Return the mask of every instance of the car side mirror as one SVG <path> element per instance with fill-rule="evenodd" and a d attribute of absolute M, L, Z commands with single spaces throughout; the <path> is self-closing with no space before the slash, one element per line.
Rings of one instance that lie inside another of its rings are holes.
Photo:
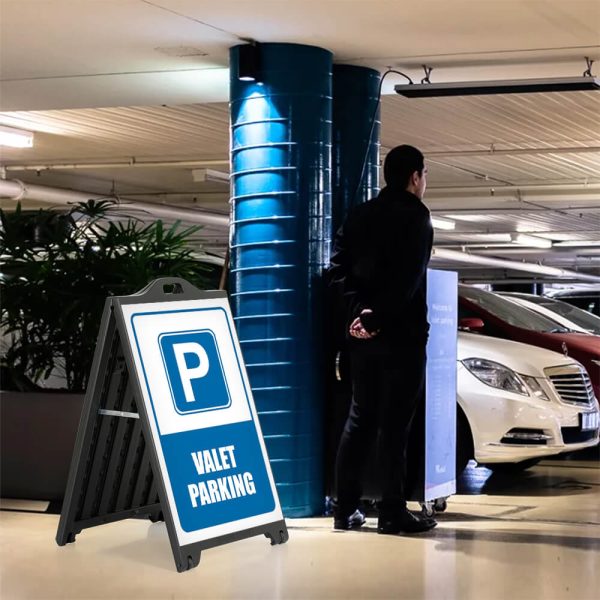
<path fill-rule="evenodd" d="M 477 332 L 483 329 L 485 325 L 482 319 L 474 317 L 467 317 L 459 319 L 458 329 L 468 331 L 473 331 Z"/>

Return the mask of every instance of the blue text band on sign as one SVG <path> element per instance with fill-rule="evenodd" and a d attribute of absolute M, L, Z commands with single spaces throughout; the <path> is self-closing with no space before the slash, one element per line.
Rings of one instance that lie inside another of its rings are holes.
<path fill-rule="evenodd" d="M 246 472 L 204 481 L 200 481 L 196 484 L 188 484 L 188 490 L 192 506 L 197 509 L 199 499 L 201 506 L 233 499 L 243 496 L 255 494 L 256 490 L 251 472 Z M 229 445 L 223 447 L 208 449 L 190 453 L 198 475 L 236 468 L 235 445 Z"/>

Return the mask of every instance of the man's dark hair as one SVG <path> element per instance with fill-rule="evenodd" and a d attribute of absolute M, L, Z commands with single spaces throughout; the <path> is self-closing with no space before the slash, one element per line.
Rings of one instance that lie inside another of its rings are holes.
<path fill-rule="evenodd" d="M 416 148 L 409 145 L 401 145 L 394 148 L 387 154 L 384 164 L 384 176 L 387 186 L 406 189 L 411 175 L 416 171 L 421 175 L 424 168 L 424 155 Z"/>

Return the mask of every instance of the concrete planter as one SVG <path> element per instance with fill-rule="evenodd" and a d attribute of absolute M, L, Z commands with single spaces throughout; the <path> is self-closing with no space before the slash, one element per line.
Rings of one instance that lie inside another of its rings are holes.
<path fill-rule="evenodd" d="M 0 394 L 0 492 L 2 497 L 24 499 L 58 501 L 62 501 L 66 485 L 84 398 L 84 394 L 54 393 L 7 392 L 3 391 Z"/>

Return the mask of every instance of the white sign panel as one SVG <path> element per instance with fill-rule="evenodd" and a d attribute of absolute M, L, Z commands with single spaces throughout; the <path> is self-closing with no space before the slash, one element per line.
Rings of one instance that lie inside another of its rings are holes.
<path fill-rule="evenodd" d="M 186 545 L 266 524 L 283 519 L 275 486 L 227 299 L 213 299 L 141 304 L 125 304 L 121 307 L 138 377 L 174 520 L 179 544 Z"/>

